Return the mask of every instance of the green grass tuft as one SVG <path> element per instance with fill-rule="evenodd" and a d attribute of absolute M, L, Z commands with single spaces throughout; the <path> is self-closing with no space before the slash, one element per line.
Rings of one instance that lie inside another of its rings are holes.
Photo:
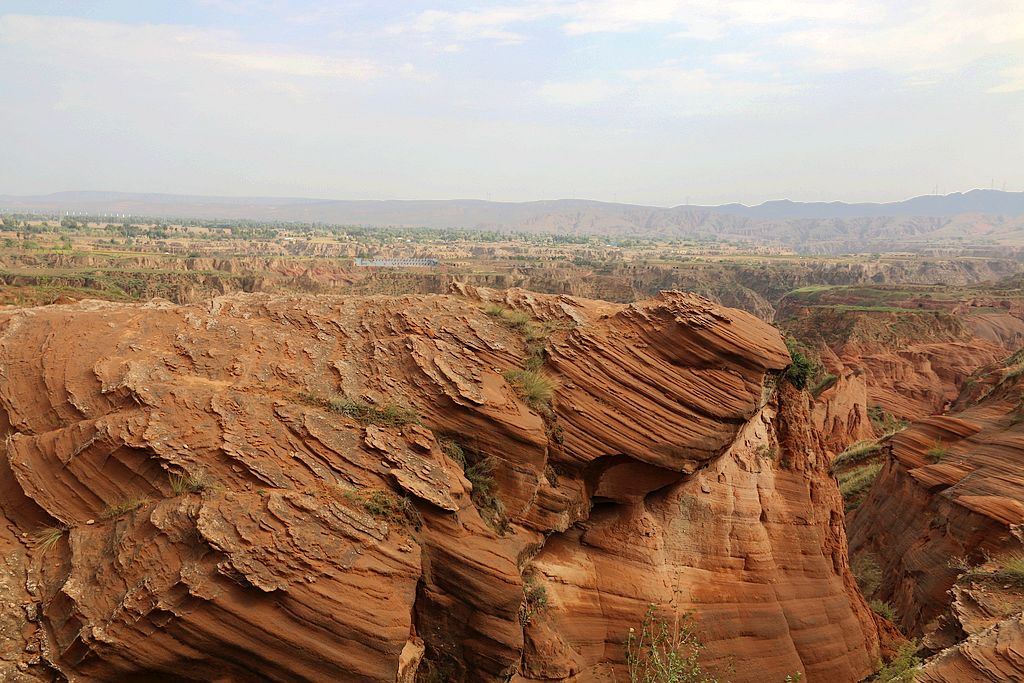
<path fill-rule="evenodd" d="M 542 412 L 550 410 L 550 404 L 553 398 L 556 385 L 555 379 L 537 370 L 511 370 L 504 373 L 504 377 L 522 399 L 533 409 Z"/>
<path fill-rule="evenodd" d="M 448 456 L 454 460 L 461 466 L 465 468 L 467 460 L 465 451 L 459 443 L 453 439 L 449 438 L 442 438 L 439 443 L 443 452 Z"/>
<path fill-rule="evenodd" d="M 986 579 L 1019 587 L 1024 587 L 1024 551 L 1013 551 L 988 559 L 984 566 L 970 566 L 965 559 L 961 559 L 950 565 L 963 572 L 961 578 L 974 579 Z"/>
<path fill-rule="evenodd" d="M 1005 555 L 996 558 L 999 568 L 996 573 L 999 578 L 1015 583 L 1019 585 L 1024 585 L 1024 553 L 1017 552 Z"/>
<path fill-rule="evenodd" d="M 875 463 L 862 466 L 843 473 L 838 476 L 839 488 L 847 511 L 854 509 L 859 503 L 859 497 L 869 489 L 882 467 L 882 463 Z"/>
<path fill-rule="evenodd" d="M 508 309 L 504 309 L 500 315 L 502 321 L 511 328 L 524 332 L 526 331 L 531 320 L 531 315 L 525 311 L 521 311 Z"/>
<path fill-rule="evenodd" d="M 946 447 L 940 439 L 935 442 L 926 452 L 927 459 L 932 463 L 936 464 L 942 462 L 948 451 L 948 447 Z"/>
<path fill-rule="evenodd" d="M 810 390 L 811 394 L 816 398 L 822 393 L 836 384 L 838 380 L 838 376 L 834 374 L 829 373 L 824 375 L 821 379 L 814 383 Z"/>
<path fill-rule="evenodd" d="M 32 544 L 39 550 L 44 553 L 56 545 L 67 531 L 67 527 L 63 526 L 51 526 L 39 529 L 31 536 Z"/>
<path fill-rule="evenodd" d="M 880 432 L 884 435 L 891 435 L 906 428 L 910 423 L 906 420 L 897 419 L 880 405 L 869 406 L 867 411 L 869 417 L 876 432 Z"/>
<path fill-rule="evenodd" d="M 785 373 L 785 377 L 792 385 L 798 389 L 804 389 L 816 373 L 817 369 L 813 361 L 805 354 L 801 351 L 797 342 L 790 338 L 785 339 L 791 358 L 791 364 Z"/>
<path fill-rule="evenodd" d="M 344 415 L 364 425 L 371 424 L 378 426 L 397 427 L 419 422 L 419 416 L 413 409 L 388 403 L 380 406 L 371 405 L 361 400 L 355 400 L 339 396 L 325 397 L 309 392 L 300 392 L 299 397 L 303 402 L 319 406 L 336 413 Z"/>
<path fill-rule="evenodd" d="M 386 404 L 382 406 L 372 406 L 362 401 L 339 398 L 328 400 L 327 407 L 334 412 L 343 414 L 364 425 L 369 424 L 394 427 L 407 425 L 419 421 L 418 416 L 414 410 L 392 404 Z"/>
<path fill-rule="evenodd" d="M 870 440 L 865 440 L 854 443 L 836 457 L 831 464 L 831 469 L 834 471 L 852 465 L 857 464 L 881 452 L 882 446 L 878 441 Z"/>
<path fill-rule="evenodd" d="M 172 491 L 176 496 L 188 493 L 199 493 L 210 488 L 212 483 L 208 476 L 203 471 L 198 471 L 190 474 L 185 472 L 179 473 L 169 473 L 169 480 Z"/>

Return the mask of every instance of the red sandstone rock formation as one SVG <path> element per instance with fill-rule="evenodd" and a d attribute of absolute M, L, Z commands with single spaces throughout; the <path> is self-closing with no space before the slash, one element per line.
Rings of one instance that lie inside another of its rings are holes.
<path fill-rule="evenodd" d="M 935 416 L 921 421 L 891 439 L 891 456 L 865 499 L 848 521 L 851 548 L 855 555 L 870 554 L 882 565 L 884 579 L 878 595 L 895 606 L 903 627 L 911 634 L 923 634 L 948 603 L 947 593 L 960 572 L 951 562 L 960 557 L 977 564 L 986 554 L 994 555 L 1020 544 L 1011 533 L 1013 526 L 1024 522 L 1024 480 L 1019 476 L 1020 454 L 1024 444 L 1024 423 L 1016 423 L 1012 414 L 1020 397 L 1020 388 L 1003 386 L 990 400 L 954 416 Z"/>
<path fill-rule="evenodd" d="M 1024 590 L 1015 578 L 1002 575 L 999 566 L 1024 551 L 1020 526 L 1024 521 L 1024 479 L 1021 475 L 1024 434 L 1021 376 L 1003 370 L 1003 377 L 978 404 L 954 415 L 928 417 L 892 438 L 890 457 L 864 501 L 849 518 L 851 553 L 858 559 L 872 558 L 882 569 L 881 585 L 875 596 L 892 604 L 906 633 L 924 637 L 924 646 L 939 654 L 927 663 L 922 681 L 974 681 L 1019 680 L 1024 674 L 1021 615 L 1024 605 Z"/>
<path fill-rule="evenodd" d="M 877 406 L 896 419 L 913 420 L 946 412 L 979 370 L 1001 361 L 1018 349 L 1024 336 L 1024 318 L 1018 309 L 990 312 L 992 301 L 972 299 L 943 301 L 925 300 L 892 301 L 907 308 L 843 305 L 838 293 L 829 302 L 834 305 L 784 309 L 786 329 L 813 347 L 827 372 L 839 378 L 834 385 L 821 392 L 812 414 L 830 449 L 837 453 L 853 442 L 874 436 L 866 413 Z M 918 310 L 917 305 L 937 306 L 940 310 Z"/>
<path fill-rule="evenodd" d="M 790 359 L 776 330 L 746 313 L 720 308 L 699 297 L 671 293 L 641 304 L 614 305 L 574 298 L 468 290 L 457 296 L 383 298 L 227 296 L 202 305 L 86 303 L 0 312 L 0 433 L 7 436 L 0 466 L 5 558 L 1 581 L 12 590 L 0 611 L 0 674 L 98 681 L 168 677 L 207 681 L 409 681 L 419 666 L 459 680 L 582 681 L 623 673 L 623 640 L 651 603 L 696 613 L 709 669 L 729 667 L 732 681 L 773 681 L 800 670 L 810 680 L 856 681 L 871 671 L 879 653 L 876 626 L 849 573 L 841 501 L 809 417 L 806 396 L 776 381 Z M 539 360 L 558 386 L 552 406 L 522 399 L 504 373 Z M 484 303 L 498 300 L 537 321 L 526 325 L 484 313 Z"/>
<path fill-rule="evenodd" d="M 938 621 L 939 627 L 927 635 L 923 643 L 932 650 L 939 650 L 939 654 L 927 662 L 918 680 L 933 683 L 957 683 L 969 681 L 1004 681 L 1019 680 L 1024 674 L 1024 649 L 1020 648 L 1024 640 L 1024 591 L 1015 583 L 1009 583 L 995 575 L 969 571 L 950 592 L 952 599 L 947 612 Z"/>

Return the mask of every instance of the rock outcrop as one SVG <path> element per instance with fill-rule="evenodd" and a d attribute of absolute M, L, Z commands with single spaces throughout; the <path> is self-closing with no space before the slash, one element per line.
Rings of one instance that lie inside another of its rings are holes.
<path fill-rule="evenodd" d="M 624 674 L 623 641 L 652 602 L 673 614 L 693 609 L 706 647 L 704 663 L 738 681 L 780 680 L 799 670 L 810 680 L 856 681 L 871 671 L 878 657 L 878 631 L 849 571 L 841 501 L 810 419 L 806 396 L 777 380 L 790 359 L 777 331 L 751 315 L 676 292 L 640 304 L 616 305 L 574 298 L 464 288 L 458 295 L 425 297 L 287 297 L 238 293 L 198 305 L 81 303 L 0 312 L 0 484 L 6 563 L 0 574 L 12 591 L 0 615 L 0 626 L 11 639 L 0 653 L 0 665 L 19 675 L 80 681 L 143 680 L 410 681 L 418 670 L 449 680 L 583 681 Z"/>
<path fill-rule="evenodd" d="M 924 647 L 937 655 L 927 662 L 921 681 L 958 681 L 1018 680 L 1024 673 L 1020 616 L 1024 608 L 1024 478 L 1020 474 L 1024 453 L 1024 405 L 1021 398 L 1024 382 L 1017 366 L 1000 370 L 1000 379 L 991 381 L 986 397 L 959 413 L 923 419 L 890 439 L 888 459 L 863 502 L 849 518 L 851 553 L 857 563 L 876 564 L 881 573 L 876 597 L 891 604 L 905 633 L 923 638 Z"/>
<path fill-rule="evenodd" d="M 952 600 L 947 611 L 938 621 L 939 627 L 928 634 L 923 643 L 930 649 L 938 650 L 938 654 L 927 662 L 918 679 L 930 683 L 957 683 L 969 681 L 988 681 L 1019 680 L 1024 672 L 1024 594 L 1017 582 L 1008 583 L 998 576 L 998 568 L 989 573 L 972 571 L 964 574 L 950 592 Z"/>

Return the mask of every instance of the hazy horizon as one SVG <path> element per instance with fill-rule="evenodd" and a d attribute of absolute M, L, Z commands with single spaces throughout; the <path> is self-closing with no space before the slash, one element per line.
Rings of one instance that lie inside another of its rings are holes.
<path fill-rule="evenodd" d="M 625 202 L 586 197 L 542 197 L 520 200 L 498 200 L 475 197 L 444 197 L 415 199 L 399 197 L 385 198 L 366 198 L 358 199 L 347 197 L 225 194 L 221 195 L 150 191 L 130 192 L 110 189 L 92 190 L 64 190 L 26 195 L 17 195 L 6 192 L 0 186 L 0 197 L 43 197 L 65 195 L 128 195 L 194 198 L 198 199 L 311 201 L 316 202 L 419 202 L 474 202 L 520 204 L 571 201 L 628 205 L 667 209 L 683 206 L 691 206 L 697 208 L 714 208 L 734 204 L 752 208 L 778 202 L 791 202 L 797 204 L 826 203 L 847 204 L 896 204 L 926 197 L 942 198 L 968 194 L 974 192 L 1020 193 L 1024 191 L 995 188 L 976 187 L 939 194 L 926 193 L 889 200 L 864 200 L 855 202 L 840 198 L 812 200 L 804 200 L 791 197 L 775 197 L 751 204 L 735 201 L 727 201 L 715 204 L 647 204 Z"/>
<path fill-rule="evenodd" d="M 485 5 L 421 0 L 393 3 L 250 0 L 195 0 L 166 6 L 111 0 L 86 3 L 10 0 L 0 10 L 0 88 L 7 95 L 0 119 L 5 135 L 0 194 L 35 195 L 81 190 L 236 197 L 528 201 L 562 198 L 661 206 L 794 201 L 892 202 L 934 193 L 966 192 L 966 188 L 1024 190 L 1024 25 L 1015 2 L 815 2 L 808 0 L 706 3 L 666 0 L 634 2 L 545 0 Z"/>

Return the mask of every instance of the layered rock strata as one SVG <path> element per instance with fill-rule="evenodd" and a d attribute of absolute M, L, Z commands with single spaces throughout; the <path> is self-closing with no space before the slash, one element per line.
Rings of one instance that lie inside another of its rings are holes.
<path fill-rule="evenodd" d="M 0 618 L 21 626 L 0 659 L 28 677 L 72 680 L 411 681 L 417 670 L 453 680 L 583 681 L 624 674 L 623 641 L 652 602 L 671 615 L 693 610 L 705 644 L 705 664 L 737 681 L 774 680 L 799 670 L 810 680 L 855 681 L 870 672 L 878 656 L 877 630 L 848 570 L 841 500 L 810 422 L 806 396 L 777 380 L 790 359 L 777 331 L 751 315 L 719 307 L 699 297 L 671 292 L 641 304 L 615 305 L 574 298 L 464 288 L 453 296 L 343 297 L 231 295 L 198 305 L 84 303 L 0 312 L 0 430 L 6 437 L 0 468 L 0 502 L 11 548 L 3 577 L 25 596 Z"/>

